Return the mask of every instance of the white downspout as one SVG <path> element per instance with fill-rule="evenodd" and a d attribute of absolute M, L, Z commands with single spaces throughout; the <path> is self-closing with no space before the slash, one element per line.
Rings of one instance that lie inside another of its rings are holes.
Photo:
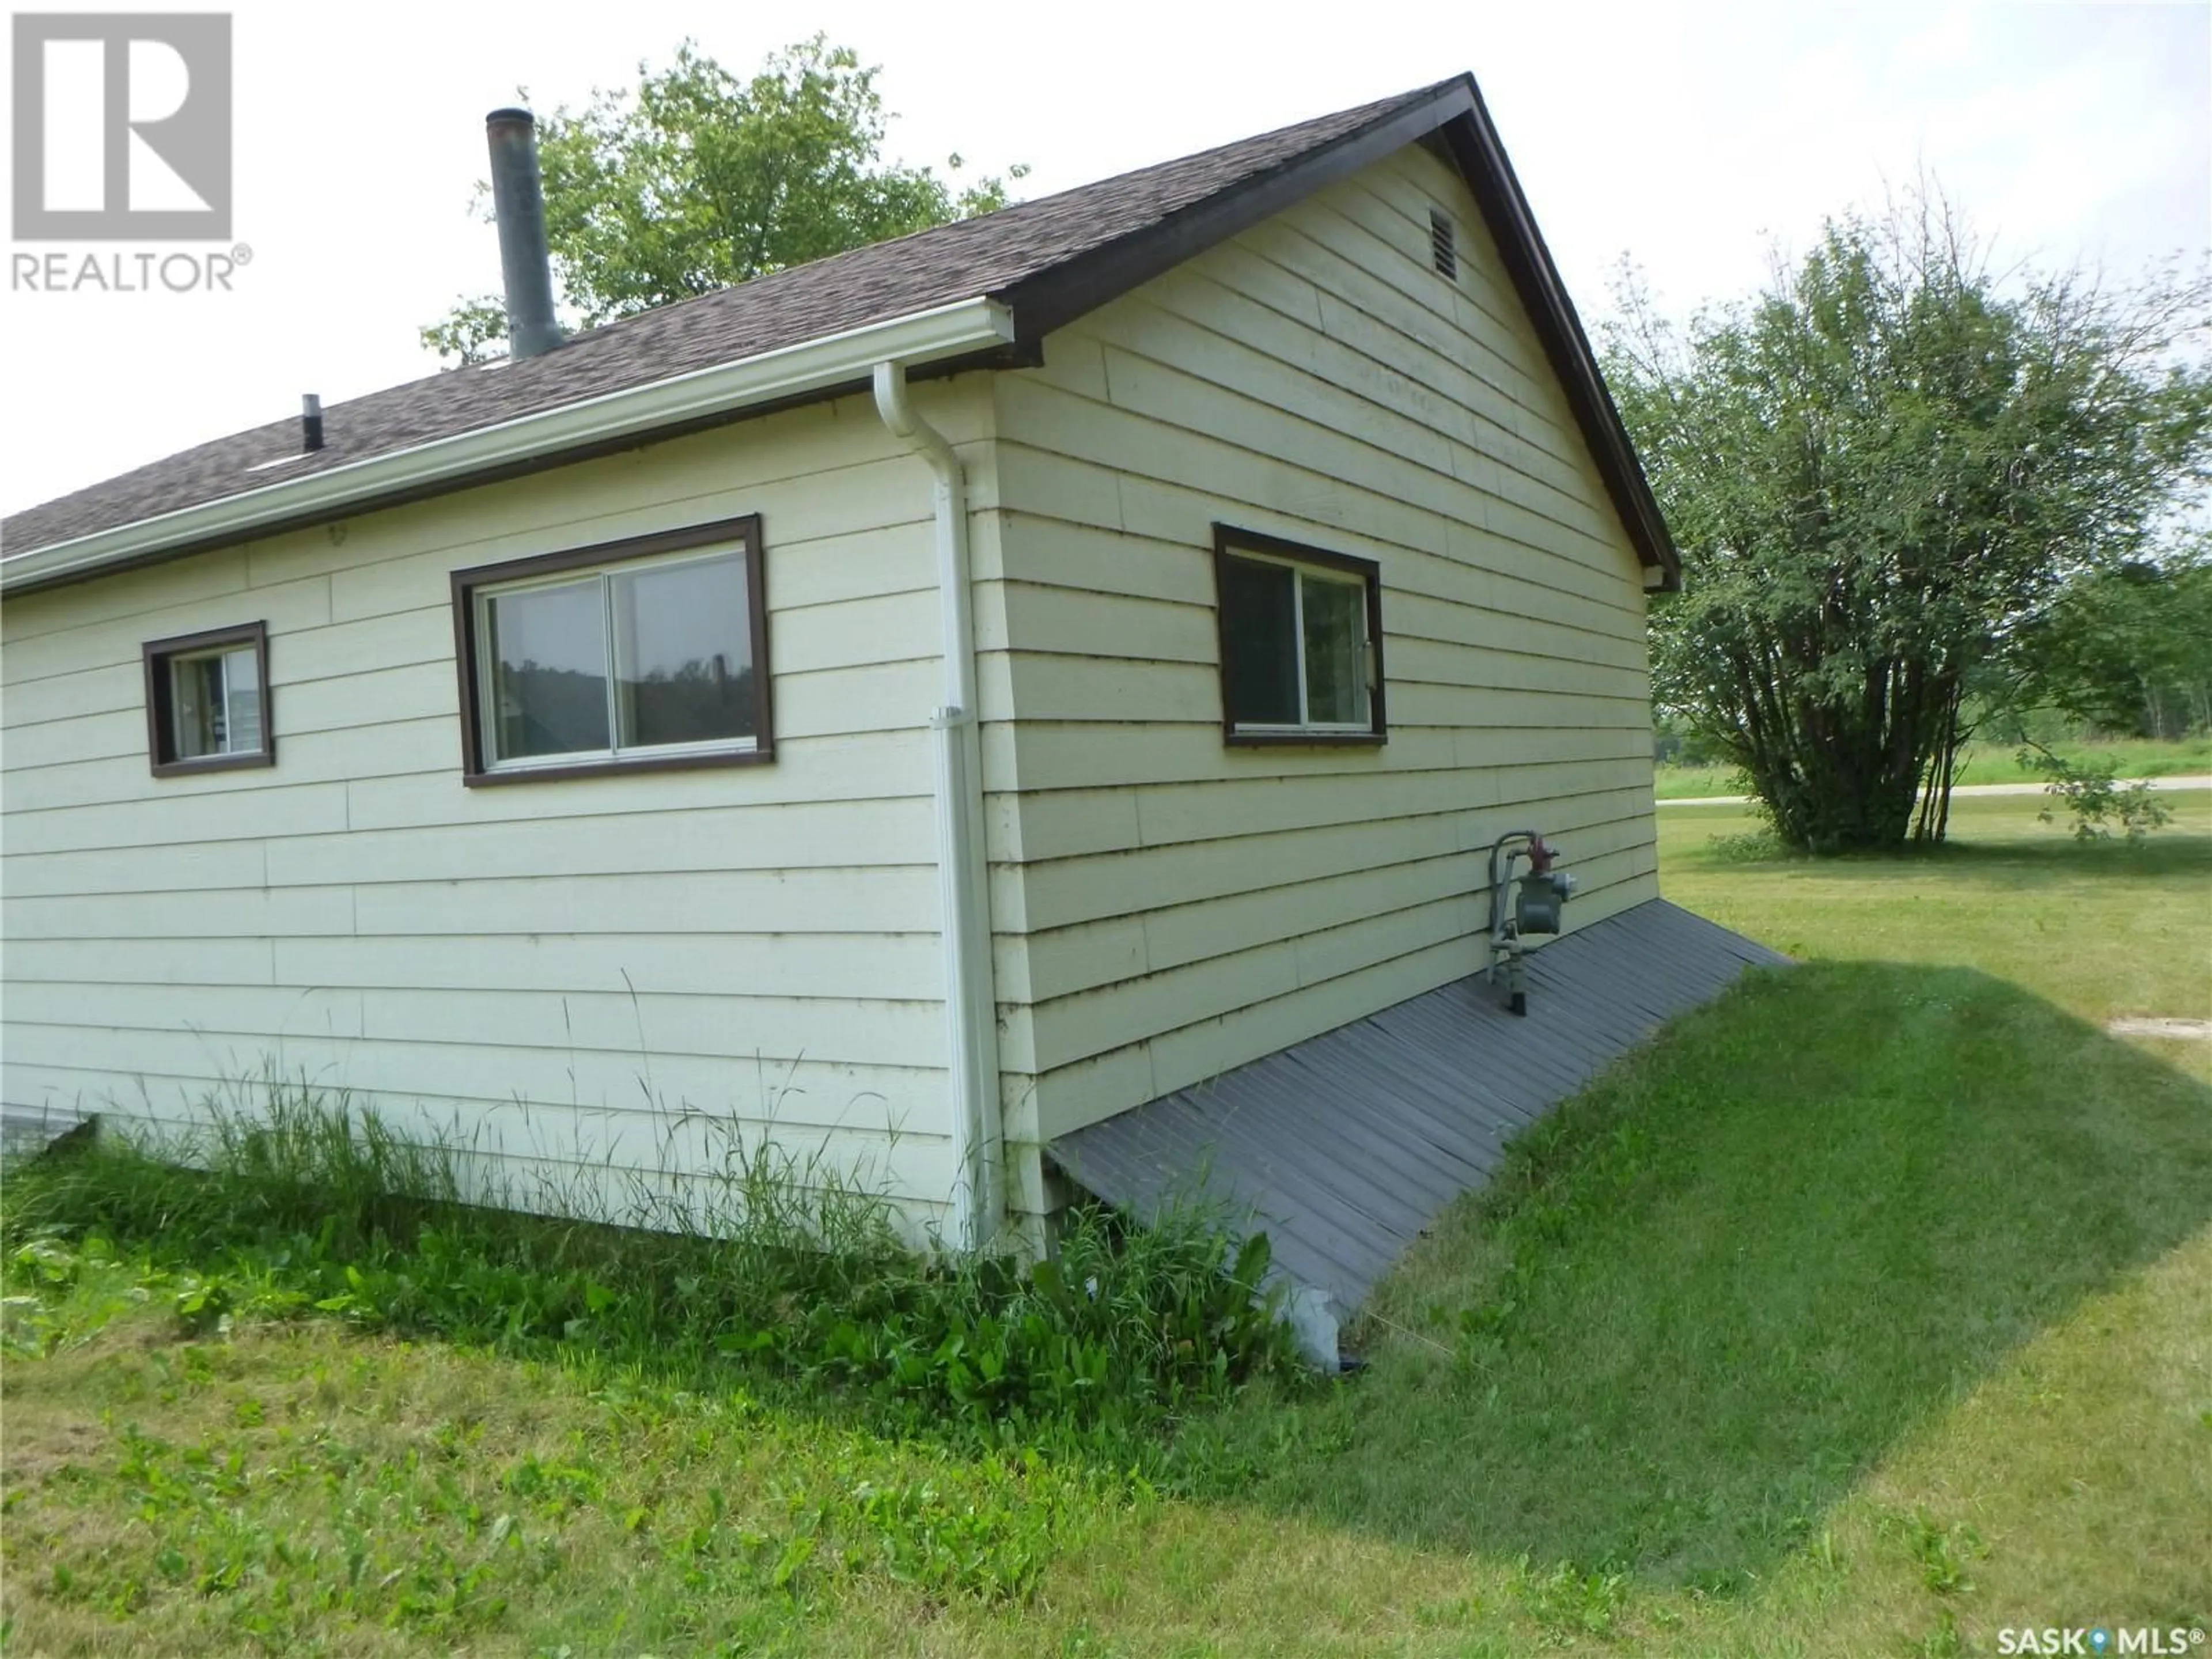
<path fill-rule="evenodd" d="M 943 647 L 943 697 L 929 715 L 935 762 L 935 797 L 952 1138 L 956 1175 L 952 1197 L 958 1241 L 963 1249 L 982 1249 L 998 1237 L 1006 1215 L 996 1002 L 985 851 L 967 500 L 963 470 L 950 442 L 911 409 L 903 363 L 888 360 L 874 366 L 873 384 L 877 409 L 885 426 L 928 462 L 936 474 L 935 514 Z"/>

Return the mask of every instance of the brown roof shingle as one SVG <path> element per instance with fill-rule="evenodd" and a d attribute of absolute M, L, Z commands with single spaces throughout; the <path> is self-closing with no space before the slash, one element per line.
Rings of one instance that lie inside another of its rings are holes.
<path fill-rule="evenodd" d="M 1024 349 L 1077 317 L 1409 142 L 1440 141 L 1466 177 L 1638 556 L 1668 589 L 1679 583 L 1679 558 L 1587 340 L 1471 76 L 1462 76 L 993 213 L 849 252 L 591 330 L 543 356 L 490 368 L 445 372 L 330 407 L 325 413 L 325 448 L 283 469 L 285 483 L 601 397 L 983 295 L 1005 304 Z M 276 481 L 255 465 L 298 453 L 298 422 L 289 419 L 214 441 L 0 521 L 0 551 L 7 559 L 242 494 Z M 180 533 L 133 562 L 193 551 Z M 82 576 L 25 576 L 25 586 Z M 581 452 L 562 452 L 530 463 L 550 465 Z"/>
<path fill-rule="evenodd" d="M 325 449 L 284 470 L 286 482 L 367 458 L 980 295 L 998 295 L 1359 131 L 1437 93 L 1431 87 L 988 214 L 866 246 L 579 333 L 550 354 L 491 368 L 443 372 L 331 406 L 325 412 Z M 214 441 L 9 516 L 0 526 L 0 548 L 10 556 L 234 495 L 274 481 L 248 468 L 298 451 L 298 422 L 289 418 Z"/>

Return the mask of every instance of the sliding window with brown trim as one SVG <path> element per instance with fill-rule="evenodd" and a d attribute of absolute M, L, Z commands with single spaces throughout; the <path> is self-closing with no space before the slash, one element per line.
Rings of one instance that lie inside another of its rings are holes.
<path fill-rule="evenodd" d="M 755 763 L 771 758 L 773 744 L 760 521 L 755 515 L 455 572 L 452 580 L 466 783 L 473 786 L 680 768 Z"/>
<path fill-rule="evenodd" d="M 1232 744 L 1377 744 L 1387 739 L 1378 563 L 1217 523 L 1214 546 L 1224 740 Z"/>
<path fill-rule="evenodd" d="M 156 778 L 275 764 L 265 622 L 256 622 L 147 642 L 143 649 L 150 769 Z"/>

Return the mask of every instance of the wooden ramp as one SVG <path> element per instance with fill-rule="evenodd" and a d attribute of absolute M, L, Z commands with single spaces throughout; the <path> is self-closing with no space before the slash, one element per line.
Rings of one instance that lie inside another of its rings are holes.
<path fill-rule="evenodd" d="M 84 1127 L 90 1120 L 89 1116 L 73 1109 L 0 1104 L 0 1158 L 10 1161 L 33 1155 Z"/>
<path fill-rule="evenodd" d="M 1663 1022 L 1717 997 L 1748 966 L 1784 965 L 1789 958 L 1662 900 L 1653 900 L 1555 939 L 1528 955 L 1528 1014 L 1516 1018 L 1480 975 L 1457 981 L 1055 1140 L 1052 1156 L 1080 1186 L 1141 1218 L 1164 1202 L 1195 1197 L 1223 1206 L 1232 1225 L 1269 1234 L 1275 1266 L 1296 1285 L 1326 1295 L 1339 1319 L 1354 1311 L 1391 1265 L 1455 1196 L 1484 1182 L 1510 1136 L 1570 1096 Z"/>

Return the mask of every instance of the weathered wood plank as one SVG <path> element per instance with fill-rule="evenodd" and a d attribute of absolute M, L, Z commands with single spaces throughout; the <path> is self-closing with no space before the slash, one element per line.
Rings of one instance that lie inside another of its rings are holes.
<path fill-rule="evenodd" d="M 1284 1273 L 1325 1293 L 1348 1316 L 1403 1249 L 1458 1192 L 1480 1185 L 1496 1169 L 1510 1133 L 1565 1100 L 1664 1021 L 1720 994 L 1748 966 L 1784 963 L 1779 955 L 1655 898 L 1568 934 L 1532 953 L 1530 1014 L 1516 1019 L 1477 976 L 1455 981 L 1054 1140 L 1052 1155 L 1079 1182 L 1142 1216 L 1175 1194 L 1210 1200 L 1245 1231 L 1267 1231 Z"/>

